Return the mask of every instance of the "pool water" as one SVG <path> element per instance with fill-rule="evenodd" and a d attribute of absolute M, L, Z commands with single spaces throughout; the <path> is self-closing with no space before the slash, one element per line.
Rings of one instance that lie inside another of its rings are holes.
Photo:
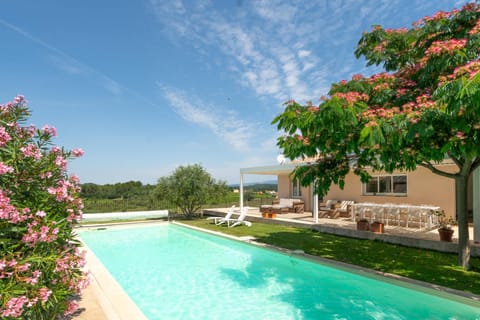
<path fill-rule="evenodd" d="M 81 239 L 95 254 L 148 319 L 368 319 L 480 319 L 480 308 L 360 275 L 243 243 L 174 225 L 157 225 L 123 228 L 109 228 L 105 230 L 85 230 L 80 232 Z"/>

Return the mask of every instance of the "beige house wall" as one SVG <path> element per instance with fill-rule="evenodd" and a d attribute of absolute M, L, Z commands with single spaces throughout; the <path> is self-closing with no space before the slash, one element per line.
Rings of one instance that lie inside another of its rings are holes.
<path fill-rule="evenodd" d="M 415 171 L 406 172 L 397 171 L 392 174 L 407 174 L 407 195 L 403 196 L 363 195 L 362 184 L 359 177 L 352 173 L 348 174 L 345 180 L 345 186 L 342 191 L 337 185 L 332 186 L 325 199 L 350 200 L 357 202 L 394 203 L 406 203 L 416 205 L 420 205 L 424 204 L 438 206 L 448 214 L 446 215 L 453 216 L 455 211 L 455 189 L 454 180 L 433 173 L 429 170 L 419 166 Z M 445 165 L 438 169 L 454 173 L 455 165 Z M 372 176 L 383 174 L 378 172 L 371 172 Z"/>
<path fill-rule="evenodd" d="M 289 175 L 278 175 L 278 198 L 294 198 L 292 194 L 292 185 L 291 180 Z M 305 203 L 305 210 L 312 211 L 313 205 L 312 200 L 312 192 L 310 187 L 302 187 L 301 192 L 302 196 L 301 199 L 303 199 Z"/>
<path fill-rule="evenodd" d="M 450 216 L 454 216 L 455 210 L 455 189 L 454 180 L 433 173 L 429 170 L 419 166 L 415 171 L 409 172 L 396 171 L 392 174 L 407 174 L 407 195 L 403 196 L 363 195 L 362 184 L 359 177 L 351 173 L 346 176 L 344 189 L 342 191 L 337 185 L 332 185 L 324 200 L 332 199 L 339 200 L 352 200 L 356 202 L 395 203 L 406 203 L 416 205 L 420 205 L 424 204 L 438 206 Z M 289 175 L 278 175 L 278 198 L 292 198 L 291 185 L 291 181 Z M 312 191 L 310 187 L 306 188 L 302 188 L 302 197 L 305 202 L 305 208 L 308 212 L 313 210 Z M 444 171 L 453 172 L 457 170 L 456 166 L 452 164 L 439 165 L 438 168 Z M 468 208 L 472 210 L 472 194 L 471 187 L 469 187 L 468 202 Z M 378 172 L 370 172 L 373 176 L 383 174 Z"/>

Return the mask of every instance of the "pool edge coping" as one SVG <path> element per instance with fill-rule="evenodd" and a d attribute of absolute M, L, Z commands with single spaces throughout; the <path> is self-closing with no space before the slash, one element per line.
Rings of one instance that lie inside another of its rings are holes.
<path fill-rule="evenodd" d="M 443 286 L 430 283 L 393 274 L 379 271 L 347 263 L 308 254 L 300 250 L 292 250 L 274 246 L 256 241 L 250 237 L 238 237 L 211 230 L 189 225 L 176 221 L 170 221 L 170 223 L 199 231 L 208 233 L 227 238 L 244 243 L 268 249 L 301 259 L 336 267 L 348 272 L 353 272 L 366 277 L 385 280 L 387 282 L 403 287 L 412 289 L 443 298 L 455 300 L 455 301 L 475 307 L 480 308 L 480 295 L 475 294 Z"/>

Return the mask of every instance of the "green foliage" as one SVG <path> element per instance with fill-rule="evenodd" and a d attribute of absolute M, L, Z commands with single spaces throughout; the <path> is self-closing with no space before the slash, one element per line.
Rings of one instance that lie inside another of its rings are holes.
<path fill-rule="evenodd" d="M 345 175 L 351 170 L 365 182 L 369 180 L 368 169 L 391 172 L 395 170 L 413 170 L 418 166 L 426 167 L 436 174 L 455 179 L 456 187 L 456 213 L 459 224 L 459 263 L 466 266 L 468 262 L 467 196 L 465 190 L 468 179 L 480 163 L 480 63 L 479 59 L 480 41 L 480 6 L 477 2 L 465 5 L 461 11 L 439 12 L 418 22 L 410 29 L 385 29 L 380 26 L 373 26 L 373 30 L 362 35 L 355 53 L 357 57 L 364 57 L 369 65 L 382 65 L 387 72 L 375 74 L 369 77 L 354 75 L 350 81 L 343 80 L 331 87 L 328 97 L 324 97 L 318 108 L 308 103 L 304 106 L 289 100 L 284 112 L 272 120 L 285 135 L 278 139 L 278 145 L 289 159 L 314 159 L 305 166 L 298 167 L 294 172 L 294 177 L 300 179 L 303 185 L 314 183 L 315 191 L 324 197 L 333 182 L 343 188 Z M 458 172 L 446 172 L 435 166 L 447 157 L 458 166 Z"/>
<path fill-rule="evenodd" d="M 144 185 L 139 181 L 128 181 L 130 182 L 110 184 L 100 185 L 92 183 L 88 183 L 82 184 L 81 197 L 84 199 L 124 199 L 144 197 L 148 197 L 155 187 L 156 186 L 150 185 Z"/>
<path fill-rule="evenodd" d="M 216 182 L 204 168 L 200 164 L 180 166 L 170 176 L 160 178 L 153 195 L 158 199 L 170 201 L 175 205 L 180 208 L 183 214 L 188 217 L 191 217 L 199 212 L 203 205 L 208 202 L 225 196 L 229 190 L 225 182 L 222 181 Z"/>

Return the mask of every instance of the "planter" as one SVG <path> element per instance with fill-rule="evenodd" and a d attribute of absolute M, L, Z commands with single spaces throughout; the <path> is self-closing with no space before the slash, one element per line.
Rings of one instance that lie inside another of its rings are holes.
<path fill-rule="evenodd" d="M 269 217 L 269 213 L 267 212 L 262 212 L 262 217 L 264 218 L 268 218 Z"/>
<path fill-rule="evenodd" d="M 368 221 L 359 220 L 361 221 L 357 221 L 357 230 L 365 231 L 369 231 L 370 227 L 370 225 Z"/>
<path fill-rule="evenodd" d="M 454 231 L 455 230 L 447 229 L 438 229 L 439 234 L 440 238 L 441 241 L 452 242 L 452 238 Z"/>
<path fill-rule="evenodd" d="M 268 218 L 276 218 L 276 214 L 277 215 L 275 212 L 271 212 L 268 214 Z"/>
<path fill-rule="evenodd" d="M 370 230 L 375 233 L 384 233 L 384 224 L 380 222 L 375 222 L 370 225 Z"/>

